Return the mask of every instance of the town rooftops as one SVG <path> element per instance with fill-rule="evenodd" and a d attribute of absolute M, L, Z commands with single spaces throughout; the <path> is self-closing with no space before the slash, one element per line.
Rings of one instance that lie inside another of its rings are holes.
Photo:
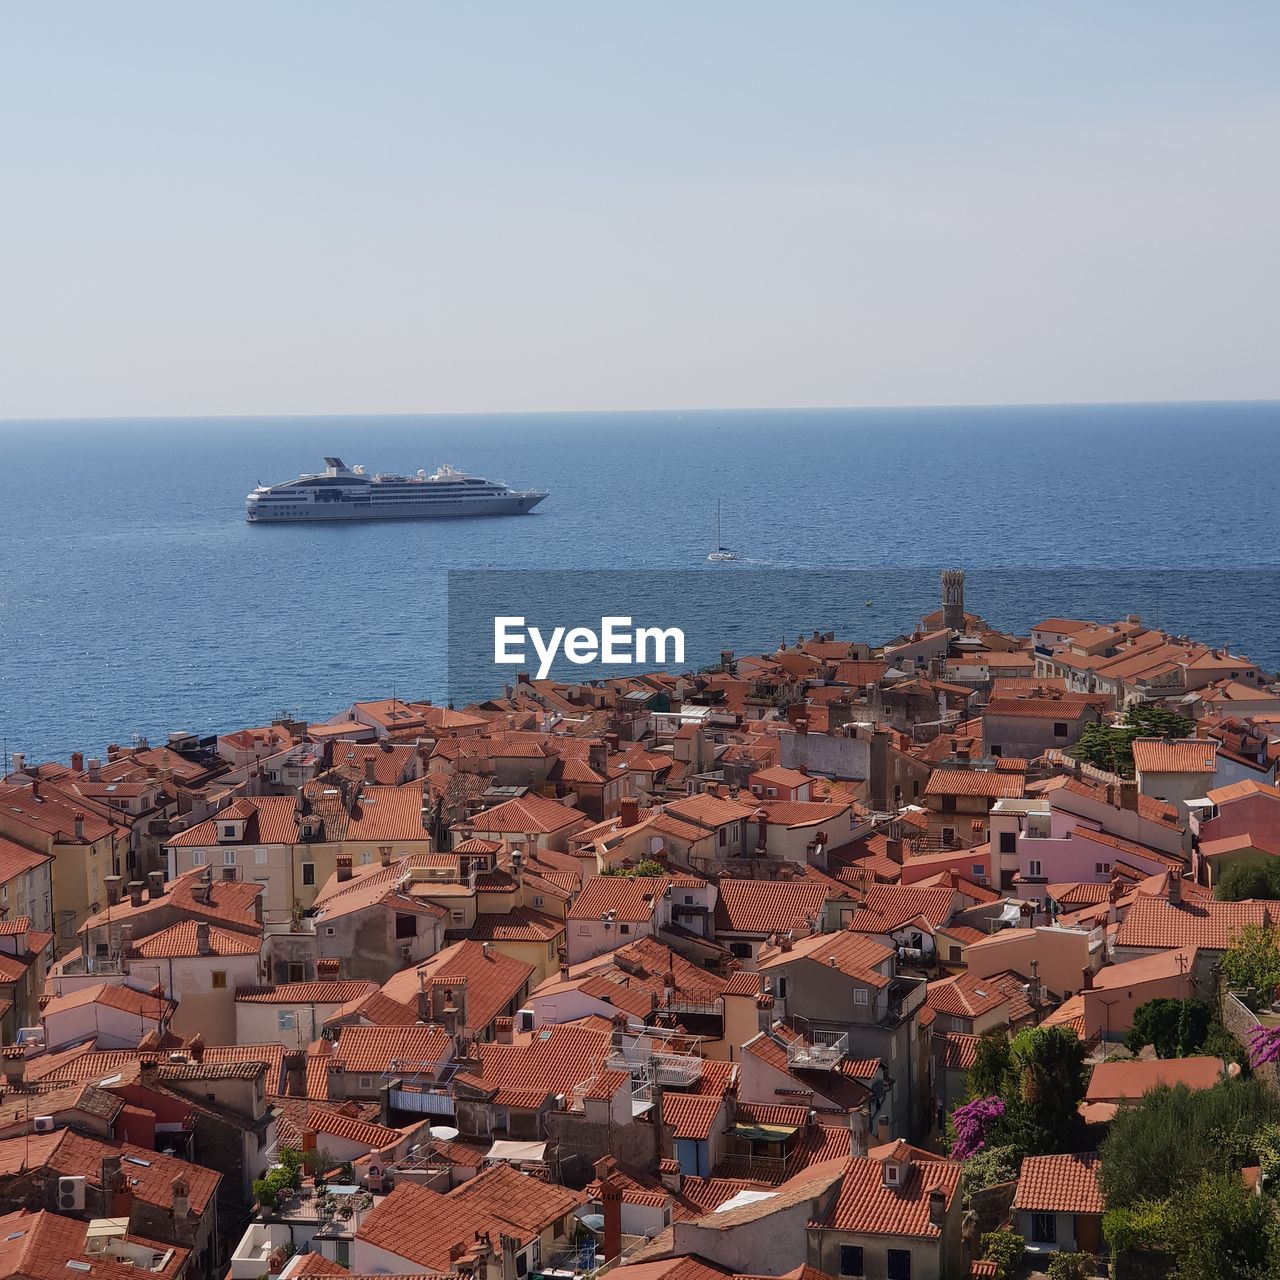
<path fill-rule="evenodd" d="M 488 1098 L 493 1104 L 538 1110 L 549 1096 L 563 1095 L 567 1098 L 577 1089 L 594 1081 L 605 1073 L 605 1061 L 611 1050 L 610 1032 L 566 1024 L 538 1029 L 524 1044 L 485 1043 L 477 1046 L 479 1065 L 463 1068 L 455 1079 L 458 1085 Z M 620 1074 L 613 1084 L 613 1090 L 626 1084 Z"/>
<path fill-rule="evenodd" d="M 1023 1159 L 1012 1208 L 1044 1213 L 1101 1215 L 1105 1209 L 1098 1179 L 1099 1159 L 1095 1153 L 1030 1156 Z"/>
<path fill-rule="evenodd" d="M 1184 1085 L 1193 1090 L 1212 1088 L 1223 1079 L 1224 1065 L 1222 1058 L 1197 1056 L 1178 1059 L 1108 1061 L 1099 1063 L 1094 1068 L 1085 1095 L 1085 1103 L 1112 1102 L 1141 1098 L 1145 1093 L 1162 1086 L 1174 1087 Z"/>
<path fill-rule="evenodd" d="M 730 878 L 721 880 L 715 911 L 716 931 L 760 935 L 812 930 L 817 924 L 825 905 L 827 892 L 823 885 L 807 880 L 773 881 Z"/>
<path fill-rule="evenodd" d="M 1225 951 L 1243 926 L 1268 924 L 1271 919 L 1267 903 L 1254 900 L 1227 902 L 1204 898 L 1174 903 L 1162 898 L 1141 894 L 1134 898 L 1116 935 L 1116 948 L 1166 949 L 1197 947 Z"/>
<path fill-rule="evenodd" d="M 320 980 L 318 981 L 286 983 L 264 986 L 246 986 L 235 989 L 236 1002 L 270 1004 L 329 1004 L 342 1005 L 379 990 L 377 983 L 360 980 Z"/>
<path fill-rule="evenodd" d="M 49 1000 L 42 1010 L 43 1018 L 48 1019 L 77 1008 L 97 1004 L 149 1021 L 159 1021 L 169 1017 L 176 1007 L 175 1002 L 149 991 L 141 991 L 126 985 L 105 982 L 75 990 Z"/>
<path fill-rule="evenodd" d="M 1182 739 L 1152 738 L 1136 738 L 1132 745 L 1135 768 L 1140 773 L 1178 773 L 1213 774 L 1217 766 L 1217 744 L 1215 740 L 1204 738 Z"/>
<path fill-rule="evenodd" d="M 404 1181 L 365 1216 L 356 1233 L 357 1239 L 433 1273 L 449 1274 L 458 1251 L 472 1247 L 478 1234 L 488 1234 L 496 1248 L 502 1235 L 514 1236 L 523 1247 L 587 1200 L 584 1194 L 543 1180 L 523 1175 L 500 1163 L 444 1194 Z"/>
<path fill-rule="evenodd" d="M 465 1026 L 475 1029 L 483 1029 L 510 1004 L 522 995 L 535 968 L 529 963 L 505 954 L 497 948 L 472 938 L 449 945 L 418 967 L 403 970 L 383 984 L 382 992 L 403 1004 L 417 1000 L 420 992 L 434 980 L 461 985 L 465 980 L 466 996 Z"/>
<path fill-rule="evenodd" d="M 880 968 L 893 958 L 893 951 L 864 934 L 847 930 L 814 934 L 777 949 L 770 948 L 763 952 L 758 963 L 759 971 L 766 972 L 793 962 L 808 960 L 834 969 L 847 977 L 878 989 L 891 984 L 892 976 L 880 972 Z"/>
<path fill-rule="evenodd" d="M 826 1216 L 811 1225 L 833 1231 L 861 1235 L 910 1237 L 935 1240 L 941 1237 L 942 1229 L 931 1221 L 930 1207 L 931 1193 L 938 1192 L 942 1195 L 944 1208 L 951 1206 L 957 1191 L 963 1166 L 955 1162 L 935 1158 L 909 1147 L 903 1159 L 898 1150 L 904 1143 L 876 1150 L 891 1153 L 882 1158 L 871 1155 L 851 1160 L 846 1168 L 839 1194 Z M 895 1185 L 887 1184 L 884 1166 L 885 1159 L 896 1160 L 903 1174 Z"/>
<path fill-rule="evenodd" d="M 453 1038 L 442 1027 L 429 1025 L 399 1026 L 379 1026 L 348 1025 L 341 1027 L 333 1048 L 333 1059 L 349 1073 L 377 1075 L 395 1069 L 395 1062 L 412 1063 L 441 1062 L 448 1058 L 453 1049 Z"/>
<path fill-rule="evenodd" d="M 997 799 L 1020 799 L 1024 793 L 1024 779 L 1020 774 L 991 770 L 935 768 L 932 772 L 924 792 L 925 796 L 953 795 Z"/>
<path fill-rule="evenodd" d="M 255 956 L 260 952 L 261 943 L 258 937 L 193 920 L 182 920 L 133 944 L 132 954 L 146 959 L 189 958 L 205 955 L 212 957 Z"/>
<path fill-rule="evenodd" d="M 652 919 L 656 905 L 668 888 L 671 880 L 666 876 L 645 877 L 593 875 L 586 878 L 579 894 L 569 907 L 566 918 L 570 920 L 600 920 L 611 913 L 611 918 L 620 922 L 647 923 Z"/>
<path fill-rule="evenodd" d="M 95 1223 L 43 1210 L 32 1212 L 24 1209 L 0 1216 L 0 1276 L 7 1280 L 62 1280 L 85 1273 L 97 1280 L 136 1280 L 140 1273 L 167 1280 L 185 1273 L 190 1250 L 165 1244 L 128 1232 L 111 1236 L 115 1252 L 91 1251 L 90 1239 Z"/>
<path fill-rule="evenodd" d="M 545 835 L 555 833 L 576 825 L 586 825 L 589 820 L 588 815 L 575 808 L 537 794 L 529 794 L 514 798 L 472 815 L 454 824 L 453 830 L 465 832 L 480 832 Z"/>

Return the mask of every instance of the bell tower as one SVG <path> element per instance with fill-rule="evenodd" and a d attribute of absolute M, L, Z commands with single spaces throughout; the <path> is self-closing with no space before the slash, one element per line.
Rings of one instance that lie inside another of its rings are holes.
<path fill-rule="evenodd" d="M 957 633 L 964 633 L 964 590 L 965 572 L 961 569 L 950 569 L 941 572 L 943 615 L 943 623 L 946 628 Z"/>

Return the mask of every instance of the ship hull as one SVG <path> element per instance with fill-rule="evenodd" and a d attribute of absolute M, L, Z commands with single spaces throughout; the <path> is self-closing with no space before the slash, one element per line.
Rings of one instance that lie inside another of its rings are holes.
<path fill-rule="evenodd" d="M 513 494 L 494 498 L 400 502 L 370 499 L 355 499 L 338 502 L 300 502 L 293 504 L 255 502 L 251 499 L 247 505 L 246 520 L 255 523 L 303 523 L 345 521 L 449 519 L 528 514 L 546 498 L 546 494 Z"/>

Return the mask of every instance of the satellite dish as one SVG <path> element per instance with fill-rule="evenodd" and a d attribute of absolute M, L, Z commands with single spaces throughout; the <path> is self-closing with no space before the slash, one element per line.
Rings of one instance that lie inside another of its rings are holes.
<path fill-rule="evenodd" d="M 460 1132 L 458 1128 L 442 1125 L 440 1126 L 431 1126 L 430 1131 L 432 1138 L 450 1141 L 457 1139 Z"/>

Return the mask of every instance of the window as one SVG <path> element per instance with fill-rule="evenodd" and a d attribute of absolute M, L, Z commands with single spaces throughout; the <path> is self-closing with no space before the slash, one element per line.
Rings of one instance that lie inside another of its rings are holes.
<path fill-rule="evenodd" d="M 233 867 L 237 865 L 237 852 L 233 849 L 228 849 L 224 851 L 224 864 Z"/>
<path fill-rule="evenodd" d="M 620 926 L 620 934 L 627 935 L 631 933 L 631 925 L 628 923 L 622 923 Z"/>
<path fill-rule="evenodd" d="M 370 1090 L 373 1086 L 373 1081 L 371 1076 L 367 1075 L 363 1075 L 358 1078 L 358 1087 L 364 1090 Z"/>
<path fill-rule="evenodd" d="M 990 748 L 990 755 L 994 758 L 1000 758 L 1002 755 L 1002 745 L 993 744 Z"/>
<path fill-rule="evenodd" d="M 544 900 L 543 896 L 535 896 L 533 899 L 533 904 L 535 908 L 541 908 L 544 904 Z"/>
<path fill-rule="evenodd" d="M 360 860 L 361 865 L 372 865 L 373 857 L 372 851 L 361 851 Z"/>
<path fill-rule="evenodd" d="M 591 928 L 589 924 L 579 924 L 578 929 L 578 936 L 591 936 Z"/>
<path fill-rule="evenodd" d="M 956 797 L 953 795 L 945 795 L 941 797 L 941 812 L 956 812 Z"/>
<path fill-rule="evenodd" d="M 785 999 L 787 995 L 787 980 L 785 976 L 777 978 L 777 996 L 782 999 Z"/>
<path fill-rule="evenodd" d="M 192 855 L 192 866 L 201 866 L 206 864 L 208 860 L 207 850 L 195 850 Z"/>
<path fill-rule="evenodd" d="M 236 827 L 232 824 L 223 824 L 223 834 L 224 838 L 234 838 L 236 834 Z"/>
<path fill-rule="evenodd" d="M 734 957 L 748 959 L 752 957 L 752 949 L 750 944 L 745 942 L 729 942 L 729 948 L 730 952 Z"/>
<path fill-rule="evenodd" d="M 254 856 L 256 865 L 265 865 L 269 859 L 266 848 L 256 848 Z"/>
<path fill-rule="evenodd" d="M 727 842 L 727 834 L 725 829 L 721 828 L 718 833 L 718 843 L 720 847 L 724 847 Z"/>
<path fill-rule="evenodd" d="M 395 935 L 397 939 L 411 939 L 417 937 L 417 919 L 415 915 L 407 913 L 397 913 L 395 917 Z"/>
<path fill-rule="evenodd" d="M 950 962 L 957 963 L 961 961 L 962 957 L 962 948 L 957 945 L 950 945 L 948 953 L 948 958 Z"/>
<path fill-rule="evenodd" d="M 1051 1213 L 1033 1213 L 1032 1218 L 1031 1233 L 1033 1241 L 1037 1243 L 1052 1244 L 1056 1243 L 1056 1215 Z"/>
<path fill-rule="evenodd" d="M 868 1002 L 868 993 L 866 989 L 861 987 L 855 987 L 853 990 L 853 997 L 855 1005 L 866 1005 Z"/>
<path fill-rule="evenodd" d="M 1054 737 L 1064 738 L 1068 736 L 1068 725 L 1064 722 L 1055 722 L 1053 727 Z"/>
<path fill-rule="evenodd" d="M 1028 874 L 1033 877 L 1037 877 L 1041 876 L 1041 861 L 1033 859 L 1028 861 Z"/>
<path fill-rule="evenodd" d="M 1095 864 L 1095 874 L 1101 875 L 1109 873 L 1111 869 L 1111 863 L 1107 862 L 1099 862 Z"/>
<path fill-rule="evenodd" d="M 281 1031 L 295 1031 L 297 1026 L 296 1015 L 296 1010 L 280 1010 L 278 1013 L 278 1029 Z"/>
<path fill-rule="evenodd" d="M 1014 854 L 1017 850 L 1017 836 L 1015 832 L 1001 832 L 999 838 L 999 852 L 1003 854 Z"/>
<path fill-rule="evenodd" d="M 862 1246 L 848 1245 L 841 1245 L 840 1250 L 840 1275 L 845 1276 L 860 1277 L 864 1276 L 863 1250 Z"/>
<path fill-rule="evenodd" d="M 306 980 L 306 972 L 304 964 L 296 962 L 292 962 L 288 964 L 288 981 L 292 983 L 300 983 Z"/>
<path fill-rule="evenodd" d="M 221 990 L 227 988 L 227 973 L 224 971 L 211 971 L 211 985 L 214 990 Z"/>
<path fill-rule="evenodd" d="M 886 1274 L 887 1280 L 911 1280 L 911 1254 L 909 1250 L 889 1249 L 886 1255 Z"/>
<path fill-rule="evenodd" d="M 315 883 L 315 864 L 312 862 L 302 862 L 302 881 L 304 885 L 313 886 Z"/>
<path fill-rule="evenodd" d="M 985 868 L 983 863 L 975 863 L 971 865 L 971 874 L 975 877 L 981 877 L 985 875 Z"/>

